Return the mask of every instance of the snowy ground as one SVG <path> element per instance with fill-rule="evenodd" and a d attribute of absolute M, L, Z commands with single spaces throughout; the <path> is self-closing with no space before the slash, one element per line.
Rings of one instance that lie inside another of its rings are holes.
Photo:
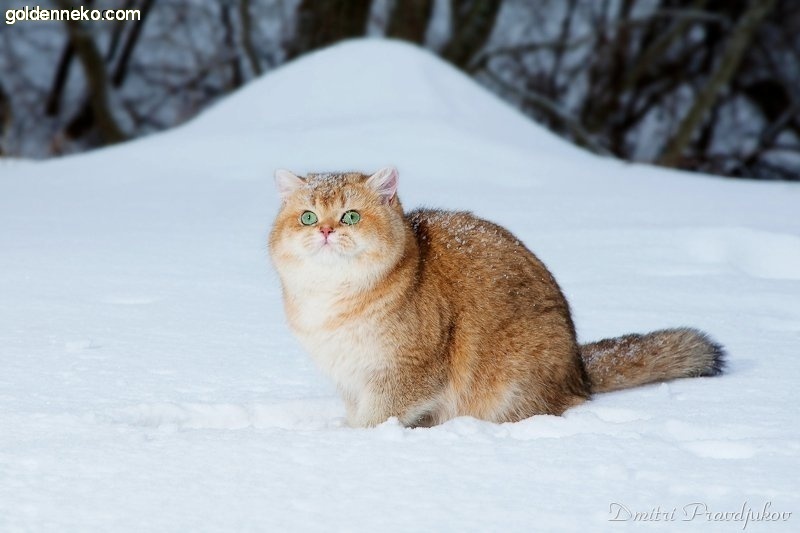
<path fill-rule="evenodd" d="M 593 531 L 688 526 L 695 530 L 797 531 L 800 526 L 800 440 L 797 387 L 800 359 L 800 187 L 788 184 L 744 182 L 677 173 L 593 157 L 553 137 L 435 58 L 404 45 L 373 41 L 341 45 L 299 61 L 261 79 L 182 128 L 115 148 L 42 163 L 0 160 L 0 531 Z M 276 277 L 267 260 L 265 239 L 278 204 L 271 177 L 275 166 L 296 170 L 375 169 L 390 163 L 400 168 L 403 203 L 472 210 L 511 229 L 550 266 L 570 299 L 581 340 L 677 325 L 702 327 L 726 345 L 730 353 L 729 373 L 719 378 L 685 380 L 599 396 L 562 417 L 537 417 L 515 424 L 496 425 L 464 418 L 430 429 L 405 429 L 390 421 L 374 430 L 347 429 L 336 393 L 290 335 L 284 322 Z M 710 512 L 792 512 L 790 519 L 765 522 L 709 521 L 704 514 L 684 523 L 684 505 L 703 503 Z M 675 511 L 674 520 L 635 524 L 610 521 L 622 507 L 634 512 Z"/>

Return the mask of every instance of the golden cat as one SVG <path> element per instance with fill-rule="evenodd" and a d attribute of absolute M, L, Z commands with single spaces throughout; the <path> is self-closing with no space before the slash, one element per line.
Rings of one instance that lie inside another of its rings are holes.
<path fill-rule="evenodd" d="M 421 210 L 405 213 L 397 196 L 398 173 L 390 167 L 371 175 L 356 173 L 311 174 L 302 178 L 282 169 L 275 173 L 282 204 L 269 239 L 270 254 L 281 280 L 285 310 L 292 330 L 320 367 L 334 380 L 344 400 L 351 426 L 375 426 L 395 415 L 405 426 L 427 426 L 465 415 L 496 422 L 516 421 L 538 414 L 558 414 L 588 399 L 591 393 L 610 391 L 673 378 L 716 375 L 722 371 L 724 351 L 704 334 L 691 328 L 671 329 L 578 345 L 567 301 L 548 269 L 506 229 L 464 212 Z"/>

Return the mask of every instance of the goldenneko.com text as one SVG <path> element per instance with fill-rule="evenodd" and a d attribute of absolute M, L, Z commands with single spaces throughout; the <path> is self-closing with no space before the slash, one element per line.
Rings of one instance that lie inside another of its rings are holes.
<path fill-rule="evenodd" d="M 11 25 L 20 22 L 31 21 L 35 22 L 50 21 L 138 21 L 141 17 L 140 9 L 89 9 L 83 6 L 70 9 L 52 9 L 26 6 L 18 9 L 6 9 L 5 14 L 5 23 Z"/>

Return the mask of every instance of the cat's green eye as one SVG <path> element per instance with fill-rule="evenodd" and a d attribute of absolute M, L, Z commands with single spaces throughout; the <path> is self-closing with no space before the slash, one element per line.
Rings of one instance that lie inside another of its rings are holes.
<path fill-rule="evenodd" d="M 361 218 L 360 214 L 357 211 L 352 210 L 345 212 L 341 219 L 341 222 L 348 225 L 352 225 L 358 223 Z"/>
<path fill-rule="evenodd" d="M 314 224 L 317 222 L 318 218 L 316 214 L 310 211 L 306 211 L 301 215 L 300 220 L 303 225 L 309 226 Z"/>

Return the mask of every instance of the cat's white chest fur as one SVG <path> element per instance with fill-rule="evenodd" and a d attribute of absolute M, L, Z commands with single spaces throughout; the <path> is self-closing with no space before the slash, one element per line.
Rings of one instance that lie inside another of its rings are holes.
<path fill-rule="evenodd" d="M 348 405 L 348 410 L 364 411 L 374 400 L 370 382 L 390 368 L 387 348 L 378 324 L 372 319 L 359 313 L 349 313 L 347 309 L 342 309 L 341 300 L 335 293 L 306 288 L 287 294 L 292 300 L 293 310 L 289 322 L 299 340 L 322 370 L 332 378 L 347 400 L 358 405 Z M 344 312 L 346 316 L 339 322 L 335 320 Z M 336 323 L 335 327 L 331 327 L 332 318 Z M 358 416 L 368 416 L 367 412 Z"/>

